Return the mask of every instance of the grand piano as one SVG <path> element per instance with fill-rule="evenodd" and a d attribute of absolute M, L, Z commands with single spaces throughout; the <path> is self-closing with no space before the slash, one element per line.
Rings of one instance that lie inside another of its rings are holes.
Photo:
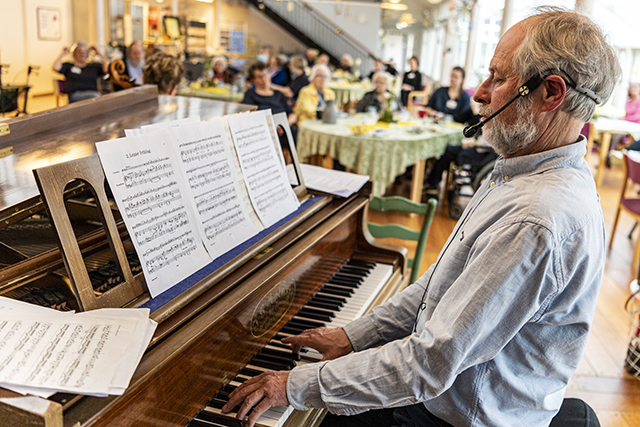
<path fill-rule="evenodd" d="M 102 398 L 58 393 L 47 399 L 23 396 L 0 388 L 0 425 L 60 427 L 85 426 L 242 426 L 242 422 L 219 411 L 229 392 L 239 383 L 267 369 L 289 369 L 299 363 L 313 363 L 319 357 L 312 349 L 295 358 L 279 339 L 319 325 L 340 326 L 372 309 L 407 284 L 406 249 L 374 241 L 365 228 L 371 183 L 347 199 L 308 192 L 301 177 L 294 188 L 302 206 L 295 212 L 219 258 L 193 276 L 152 300 L 145 291 L 120 306 L 127 307 L 148 307 L 159 326 L 124 395 Z M 197 115 L 202 119 L 251 110 L 256 107 L 207 100 L 159 95 L 153 86 L 144 86 L 45 112 L 0 122 L 0 295 L 63 310 L 84 309 L 72 269 L 86 269 L 95 295 L 116 293 L 124 278 L 108 234 L 95 205 L 96 196 L 83 181 L 72 181 L 63 189 L 64 205 L 59 206 L 42 199 L 32 171 L 54 163 L 69 162 L 95 155 L 95 142 L 124 136 L 124 129 Z M 323 411 L 300 412 L 280 407 L 262 416 L 258 424 L 272 426 L 316 426 L 322 421 Z M 65 254 L 64 237 L 51 224 L 52 210 L 65 210 L 73 225 L 72 239 L 81 251 L 82 262 L 73 261 Z M 126 253 L 126 262 L 136 281 L 144 281 L 137 258 L 115 204 L 110 203 L 117 234 Z M 290 157 L 294 168 L 298 168 L 294 147 L 289 147 Z M 109 199 L 109 189 L 96 187 L 92 190 Z"/>

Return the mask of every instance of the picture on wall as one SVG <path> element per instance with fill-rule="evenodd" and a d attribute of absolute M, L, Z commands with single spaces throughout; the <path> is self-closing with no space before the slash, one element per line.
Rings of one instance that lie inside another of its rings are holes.
<path fill-rule="evenodd" d="M 41 40 L 61 40 L 60 14 L 60 10 L 55 8 L 37 7 L 37 15 L 38 37 Z"/>

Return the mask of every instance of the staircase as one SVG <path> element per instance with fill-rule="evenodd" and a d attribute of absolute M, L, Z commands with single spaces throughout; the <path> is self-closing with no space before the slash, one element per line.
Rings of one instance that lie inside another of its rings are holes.
<path fill-rule="evenodd" d="M 362 62 L 359 70 L 372 70 L 375 54 L 355 39 L 344 32 L 333 23 L 304 1 L 299 0 L 292 2 L 294 6 L 292 11 L 287 10 L 289 1 L 265 0 L 246 0 L 260 9 L 270 18 L 293 36 L 306 45 L 328 54 L 333 65 L 339 65 L 340 59 L 344 53 L 351 55 L 354 60 L 360 58 Z"/>

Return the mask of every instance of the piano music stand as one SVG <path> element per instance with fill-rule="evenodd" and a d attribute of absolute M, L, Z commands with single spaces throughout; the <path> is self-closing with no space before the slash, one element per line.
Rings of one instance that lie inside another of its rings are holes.
<path fill-rule="evenodd" d="M 134 277 L 129 266 L 124 247 L 112 212 L 104 191 L 100 191 L 104 186 L 106 181 L 99 158 L 95 155 L 33 170 L 34 175 L 52 224 L 59 241 L 60 250 L 80 307 L 83 311 L 100 308 L 124 306 L 147 291 L 142 274 Z M 105 227 L 106 236 L 117 266 L 124 281 L 99 296 L 95 295 L 88 273 L 65 206 L 64 193 L 65 188 L 71 180 L 79 180 L 85 182 L 91 186 L 102 222 Z"/>

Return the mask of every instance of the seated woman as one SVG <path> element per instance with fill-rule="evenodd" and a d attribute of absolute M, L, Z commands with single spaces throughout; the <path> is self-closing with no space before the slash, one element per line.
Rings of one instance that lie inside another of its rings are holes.
<path fill-rule="evenodd" d="M 225 84 L 233 85 L 235 82 L 236 76 L 237 75 L 229 70 L 227 61 L 225 57 L 221 56 L 214 57 L 212 62 L 213 72 L 214 73 L 213 78 Z"/>
<path fill-rule="evenodd" d="M 470 97 L 463 89 L 463 85 L 465 76 L 465 72 L 463 68 L 458 66 L 453 68 L 450 78 L 450 86 L 437 89 L 427 102 L 426 109 L 426 115 L 438 120 L 442 119 L 445 115 L 449 115 L 453 116 L 453 120 L 458 122 L 463 123 L 460 117 L 470 109 Z"/>
<path fill-rule="evenodd" d="M 354 62 L 350 54 L 343 54 L 341 58 L 340 64 L 337 68 L 348 73 L 352 73 L 353 64 Z"/>
<path fill-rule="evenodd" d="M 274 91 L 271 87 L 270 75 L 264 63 L 258 62 L 249 67 L 248 78 L 253 85 L 253 87 L 247 90 L 241 103 L 243 104 L 256 105 L 259 110 L 271 109 L 273 114 L 284 112 L 288 115 L 289 124 L 292 125 L 296 122 L 296 117 L 288 103 L 285 95 L 278 91 Z"/>
<path fill-rule="evenodd" d="M 270 64 L 269 71 L 271 83 L 280 86 L 286 86 L 289 78 L 287 70 L 285 69 L 288 61 L 288 59 L 285 55 L 279 54 L 271 57 L 269 64 Z"/>
<path fill-rule="evenodd" d="M 372 81 L 375 87 L 374 91 L 367 92 L 357 104 L 356 109 L 357 112 L 366 112 L 369 107 L 374 107 L 378 113 L 388 108 L 392 111 L 396 111 L 400 108 L 398 102 L 393 94 L 388 91 L 391 77 L 388 73 L 380 71 L 374 74 Z"/>
<path fill-rule="evenodd" d="M 98 91 L 97 80 L 108 72 L 108 59 L 94 46 L 88 48 L 86 42 L 77 42 L 71 49 L 64 47 L 52 66 L 53 70 L 65 76 L 65 89 L 69 96 L 69 103 L 71 103 L 100 96 Z M 101 64 L 87 62 L 89 52 L 94 52 L 101 60 Z M 73 62 L 66 62 L 62 63 L 62 59 L 70 52 L 73 57 Z"/>
<path fill-rule="evenodd" d="M 309 84 L 309 79 L 305 72 L 307 65 L 306 59 L 303 56 L 297 55 L 292 57 L 289 63 L 289 66 L 291 81 L 286 87 L 273 84 L 273 81 L 271 85 L 272 88 L 281 92 L 288 98 L 293 101 L 292 106 L 296 102 L 301 89 Z"/>
<path fill-rule="evenodd" d="M 160 94 L 174 95 L 184 75 L 184 69 L 182 63 L 177 60 L 174 56 L 162 52 L 158 52 L 147 59 L 143 72 L 143 80 L 145 84 L 154 84 L 158 86 L 158 90 Z"/>
<path fill-rule="evenodd" d="M 302 121 L 318 117 L 318 112 L 323 111 L 326 105 L 326 101 L 335 100 L 335 95 L 334 91 L 326 87 L 326 83 L 330 80 L 330 70 L 325 64 L 317 64 L 312 69 L 310 77 L 310 84 L 301 89 L 294 110 L 298 117 L 298 121 Z"/>
<path fill-rule="evenodd" d="M 401 89 L 401 100 L 403 106 L 407 106 L 409 94 L 413 91 L 417 91 L 421 90 L 422 86 L 422 76 L 418 69 L 419 67 L 418 57 L 414 56 L 410 58 L 409 62 L 411 69 L 410 71 L 404 74 Z"/>

